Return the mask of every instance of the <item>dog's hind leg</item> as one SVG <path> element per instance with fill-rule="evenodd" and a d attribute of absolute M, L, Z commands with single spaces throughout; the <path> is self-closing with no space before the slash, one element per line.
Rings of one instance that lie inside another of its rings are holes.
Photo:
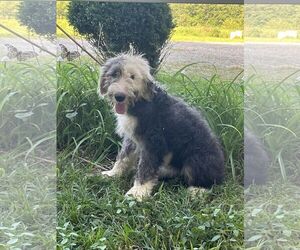
<path fill-rule="evenodd" d="M 138 155 L 137 148 L 134 142 L 128 138 L 124 138 L 122 145 L 121 151 L 119 153 L 117 157 L 117 161 L 115 163 L 112 169 L 108 171 L 104 171 L 103 170 L 102 175 L 110 176 L 110 177 L 114 176 L 118 176 L 122 175 L 125 171 L 135 166 L 137 162 Z"/>
<path fill-rule="evenodd" d="M 223 181 L 224 175 L 224 170 L 223 155 L 202 155 L 198 154 L 192 156 L 187 159 L 182 169 L 182 174 L 187 185 L 190 186 L 197 187 L 210 188 L 215 184 L 219 184 Z"/>

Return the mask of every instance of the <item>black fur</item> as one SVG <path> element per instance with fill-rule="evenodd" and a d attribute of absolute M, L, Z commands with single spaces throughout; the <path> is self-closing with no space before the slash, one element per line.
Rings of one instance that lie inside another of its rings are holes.
<path fill-rule="evenodd" d="M 100 92 L 102 95 L 106 94 L 108 86 L 114 81 L 121 75 L 122 67 L 122 63 L 121 65 L 122 59 L 123 58 L 110 58 L 105 64 L 102 69 L 102 75 L 100 81 Z"/>
<path fill-rule="evenodd" d="M 123 141 L 121 150 L 118 155 L 117 158 L 118 159 L 123 159 L 136 151 L 136 145 L 133 141 L 128 138 L 123 138 Z"/>
<path fill-rule="evenodd" d="M 135 136 L 142 146 L 140 146 L 140 156 L 136 178 L 142 183 L 148 180 L 152 180 L 157 177 L 158 169 L 162 164 L 164 156 L 169 153 L 173 154 L 171 164 L 177 171 L 183 175 L 184 179 L 189 186 L 198 186 L 206 188 L 210 188 L 213 184 L 221 184 L 224 178 L 224 156 L 218 141 L 212 133 L 200 112 L 190 107 L 181 100 L 171 96 L 159 87 L 152 83 L 152 97 L 151 101 L 141 100 L 137 101 L 134 105 L 129 107 L 128 114 L 137 118 L 137 124 Z"/>

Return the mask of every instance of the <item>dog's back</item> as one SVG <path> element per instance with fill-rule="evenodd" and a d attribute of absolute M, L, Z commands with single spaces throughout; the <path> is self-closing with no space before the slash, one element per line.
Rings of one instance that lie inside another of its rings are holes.
<path fill-rule="evenodd" d="M 157 152 L 163 157 L 168 154 L 172 154 L 170 165 L 182 173 L 188 185 L 193 186 L 211 187 L 214 184 L 220 184 L 224 178 L 224 156 L 218 141 L 211 131 L 205 120 L 202 116 L 200 112 L 195 109 L 190 107 L 181 100 L 169 95 L 163 90 L 156 86 L 155 89 L 155 95 L 151 101 L 141 101 L 137 103 L 128 112 L 137 118 L 137 124 L 136 132 L 142 140 L 157 140 L 161 142 L 157 144 Z"/>

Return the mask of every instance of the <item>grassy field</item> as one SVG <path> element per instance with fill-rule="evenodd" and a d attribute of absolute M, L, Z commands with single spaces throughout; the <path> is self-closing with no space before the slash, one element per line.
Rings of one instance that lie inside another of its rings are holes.
<path fill-rule="evenodd" d="M 243 42 L 244 38 L 239 38 L 231 39 L 229 38 L 231 30 L 224 30 L 220 28 L 216 34 L 212 35 L 206 35 L 208 34 L 212 34 L 212 32 L 209 28 L 203 27 L 176 27 L 173 31 L 171 38 L 171 41 L 181 41 L 200 42 L 198 41 L 207 42 L 228 42 L 232 43 L 237 42 Z"/>
<path fill-rule="evenodd" d="M 287 38 L 281 39 L 266 37 L 254 37 L 238 38 L 230 39 L 229 36 L 232 30 L 220 29 L 217 34 L 209 36 L 206 34 L 210 34 L 211 32 L 206 30 L 208 29 L 204 27 L 187 27 L 179 26 L 174 29 L 170 40 L 174 42 L 180 42 L 184 41 L 189 42 L 217 42 L 234 43 L 238 42 L 239 43 L 243 43 L 244 41 L 251 42 L 258 42 L 287 43 L 294 43 L 300 41 L 299 39 L 295 39 Z M 68 22 L 66 19 L 57 19 L 57 23 L 66 31 L 71 35 L 78 38 L 81 36 L 75 30 Z M 57 37 L 65 37 L 65 35 L 57 28 Z"/>
<path fill-rule="evenodd" d="M 184 249 L 192 249 L 197 247 L 223 249 L 232 247 L 237 248 L 243 245 L 243 195 L 243 190 L 237 183 L 227 182 L 224 186 L 215 188 L 210 192 L 201 197 L 194 198 L 190 196 L 185 187 L 172 183 L 161 185 L 156 189 L 156 194 L 142 203 L 138 203 L 130 198 L 124 198 L 125 191 L 129 189 L 132 184 L 132 178 L 128 177 L 120 179 L 109 180 L 98 176 L 91 176 L 94 171 L 94 165 L 79 162 L 61 161 L 59 166 L 64 166 L 59 178 L 58 209 L 58 241 L 59 249 L 64 249 L 71 246 L 86 249 L 169 249 L 173 248 Z"/>
<path fill-rule="evenodd" d="M 299 241 L 300 233 L 299 229 L 300 225 L 299 219 L 300 213 L 300 206 L 298 201 L 300 196 L 299 183 L 294 183 L 282 181 L 282 179 L 278 179 L 270 181 L 267 186 L 257 187 L 254 186 L 245 191 L 245 198 L 244 211 L 245 215 L 244 220 L 244 225 L 245 245 L 246 249 L 299 249 L 300 245 Z"/>

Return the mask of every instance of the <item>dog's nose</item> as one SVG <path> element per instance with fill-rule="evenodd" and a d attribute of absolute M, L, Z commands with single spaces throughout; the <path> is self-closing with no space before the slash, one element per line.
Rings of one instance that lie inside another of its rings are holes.
<path fill-rule="evenodd" d="M 116 93 L 114 96 L 116 101 L 119 102 L 123 102 L 124 101 L 126 96 L 124 95 L 126 94 L 120 93 Z"/>

